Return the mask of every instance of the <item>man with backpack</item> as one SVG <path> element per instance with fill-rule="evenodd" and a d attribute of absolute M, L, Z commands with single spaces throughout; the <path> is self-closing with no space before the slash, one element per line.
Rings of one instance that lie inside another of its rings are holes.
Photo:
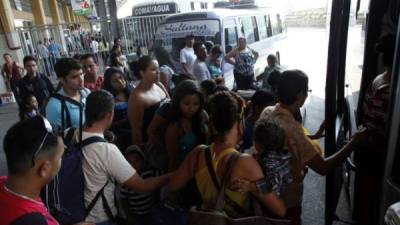
<path fill-rule="evenodd" d="M 39 108 L 42 108 L 45 101 L 54 91 L 54 87 L 48 78 L 42 74 L 38 73 L 37 60 L 32 56 L 29 55 L 24 57 L 23 61 L 24 67 L 27 72 L 25 77 L 22 78 L 18 85 L 20 91 L 20 95 L 21 99 L 27 95 L 34 95 L 38 102 Z"/>
<path fill-rule="evenodd" d="M 46 107 L 46 116 L 50 122 L 62 127 L 64 129 L 71 127 L 81 127 L 85 120 L 83 112 L 86 103 L 86 99 L 90 91 L 83 87 L 83 78 L 82 65 L 77 60 L 70 58 L 61 58 L 55 65 L 55 72 L 62 86 L 58 92 L 50 97 Z"/>
<path fill-rule="evenodd" d="M 169 174 L 158 177 L 144 180 L 137 174 L 135 170 L 124 157 L 120 150 L 113 144 L 106 142 L 103 133 L 112 125 L 114 113 L 113 111 L 115 103 L 112 95 L 108 91 L 100 90 L 92 93 L 87 97 L 85 112 L 86 121 L 81 134 L 78 129 L 73 129 L 74 133 L 72 139 L 75 143 L 81 140 L 82 152 L 82 166 L 84 181 L 84 203 L 89 213 L 84 221 L 92 222 L 103 225 L 112 224 L 117 213 L 117 209 L 114 196 L 116 183 L 121 184 L 128 188 L 137 192 L 146 192 L 158 189 L 168 181 Z M 97 141 L 92 141 L 88 144 L 89 139 L 93 140 L 97 139 Z M 68 129 L 67 135 L 71 133 Z M 63 163 L 68 163 L 64 160 Z M 70 166 L 65 165 L 66 168 Z M 62 173 L 63 169 L 59 172 Z"/>

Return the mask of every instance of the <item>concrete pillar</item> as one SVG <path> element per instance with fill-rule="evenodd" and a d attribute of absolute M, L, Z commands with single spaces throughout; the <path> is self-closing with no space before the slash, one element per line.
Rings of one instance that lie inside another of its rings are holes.
<path fill-rule="evenodd" d="M 73 12 L 72 7 L 68 7 L 69 9 L 71 22 L 74 23 L 76 22 L 74 13 Z"/>
<path fill-rule="evenodd" d="M 34 18 L 35 25 L 46 25 L 46 17 L 44 12 L 43 1 L 41 0 L 32 0 L 32 11 Z"/>
<path fill-rule="evenodd" d="M 63 9 L 64 19 L 66 23 L 71 23 L 70 11 L 69 10 L 68 5 L 64 4 L 63 5 Z"/>
<path fill-rule="evenodd" d="M 95 0 L 95 5 L 99 18 L 100 16 L 101 24 L 101 32 L 110 42 L 111 40 L 111 36 L 108 23 L 107 20 L 108 20 L 106 10 L 106 6 L 104 0 L 97 0 L 96 2 Z"/>
<path fill-rule="evenodd" d="M 67 50 L 67 45 L 64 36 L 64 34 L 62 26 L 60 25 L 61 21 L 60 18 L 60 14 L 57 3 L 57 0 L 49 0 L 50 7 L 53 23 L 55 25 L 57 25 L 57 28 L 63 50 L 65 53 Z"/>
<path fill-rule="evenodd" d="M 2 53 L 8 52 L 13 56 L 13 60 L 21 64 L 24 56 L 21 47 L 21 43 L 18 34 L 15 30 L 14 23 L 14 18 L 13 11 L 10 4 L 10 0 L 0 0 L 0 19 L 2 27 L 0 27 L 0 49 L 2 49 Z M 1 75 L 0 77 L 0 93 L 5 93 L 6 91 L 5 84 Z M 4 62 L 1 56 L 1 66 Z"/>
<path fill-rule="evenodd" d="M 111 35 L 113 40 L 115 37 L 119 37 L 119 29 L 117 15 L 117 9 L 116 0 L 108 0 L 108 4 L 110 17 L 111 21 Z"/>

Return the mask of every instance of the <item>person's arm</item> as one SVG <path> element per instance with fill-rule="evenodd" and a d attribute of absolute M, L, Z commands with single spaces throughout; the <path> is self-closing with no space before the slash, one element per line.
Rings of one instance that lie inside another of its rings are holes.
<path fill-rule="evenodd" d="M 235 63 L 235 61 L 231 59 L 235 57 L 237 53 L 237 49 L 234 49 L 232 50 L 228 53 L 226 54 L 224 58 L 227 63 L 234 65 Z"/>
<path fill-rule="evenodd" d="M 198 162 L 199 160 L 199 156 L 202 152 L 204 147 L 200 146 L 198 146 L 189 153 L 185 158 L 185 159 L 178 169 L 172 173 L 169 179 L 168 188 L 169 191 L 174 192 L 180 189 L 186 185 L 186 183 L 190 181 L 194 176 L 196 171 L 195 170 L 195 166 Z"/>
<path fill-rule="evenodd" d="M 165 145 L 168 156 L 168 162 L 169 160 L 168 167 L 169 171 L 174 171 L 176 167 L 177 154 L 179 146 L 178 147 L 179 131 L 177 124 L 178 123 L 173 123 L 168 126 L 165 137 Z"/>
<path fill-rule="evenodd" d="M 309 138 L 313 140 L 322 138 L 323 136 L 324 138 L 324 134 L 323 134 L 325 130 L 325 121 L 323 121 L 320 126 L 317 132 L 313 135 L 308 135 Z"/>
<path fill-rule="evenodd" d="M 160 73 L 160 81 L 163 85 L 164 87 L 168 87 L 168 77 L 165 73 L 161 72 Z"/>
<path fill-rule="evenodd" d="M 168 181 L 170 176 L 170 174 L 166 174 L 158 177 L 150 178 L 144 180 L 137 174 L 135 174 L 125 182 L 122 185 L 136 192 L 150 192 L 156 190 L 161 187 L 165 185 Z"/>
<path fill-rule="evenodd" d="M 184 52 L 183 48 L 180 52 L 180 61 L 182 68 L 183 72 L 185 73 L 189 73 L 189 68 L 188 70 L 187 62 Z"/>
<path fill-rule="evenodd" d="M 265 179 L 263 172 L 261 168 L 255 159 L 250 155 L 243 154 L 240 158 L 235 166 L 234 173 L 236 170 L 239 178 L 245 179 L 252 183 L 254 183 L 260 180 Z M 280 217 L 284 217 L 286 213 L 286 208 L 284 203 L 279 197 L 276 193 L 272 192 L 266 193 L 259 192 L 256 188 L 251 188 L 254 189 L 249 192 L 254 196 L 267 208 L 273 213 Z"/>
<path fill-rule="evenodd" d="M 160 137 L 161 135 L 160 131 L 164 130 L 168 123 L 168 120 L 164 117 L 156 113 L 151 122 L 147 130 L 149 138 L 149 142 L 154 143 L 162 143 L 162 141 Z"/>
<path fill-rule="evenodd" d="M 254 63 L 256 63 L 259 57 L 259 53 L 253 49 L 250 49 L 252 52 L 254 56 Z"/>
<path fill-rule="evenodd" d="M 307 164 L 309 167 L 321 175 L 326 175 L 331 172 L 347 158 L 355 148 L 358 145 L 364 141 L 366 141 L 366 136 L 368 131 L 364 128 L 361 129 L 361 130 L 356 133 L 355 134 L 352 138 L 349 143 L 344 146 L 344 147 L 333 155 L 327 158 L 324 158 L 318 154 L 313 157 Z"/>
<path fill-rule="evenodd" d="M 144 111 L 144 106 L 145 108 L 144 102 L 140 98 L 137 93 L 132 93 L 130 97 L 129 96 L 128 112 L 128 116 L 131 127 L 132 133 L 132 144 L 134 144 L 140 147 L 143 147 L 142 136 L 142 127 Z"/>

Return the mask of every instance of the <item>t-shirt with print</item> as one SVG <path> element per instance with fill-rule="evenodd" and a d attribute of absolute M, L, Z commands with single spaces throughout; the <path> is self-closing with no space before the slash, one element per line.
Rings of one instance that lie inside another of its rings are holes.
<path fill-rule="evenodd" d="M 38 199 L 34 199 L 24 198 L 16 193 L 13 192 L 6 187 L 5 184 L 8 178 L 4 176 L 0 178 L 0 225 L 19 224 L 37 224 L 58 225 L 58 222 L 52 217 L 43 203 L 40 198 Z"/>
<path fill-rule="evenodd" d="M 206 63 L 205 61 L 201 61 L 197 59 L 196 59 L 193 66 L 193 74 L 197 79 L 200 82 L 211 79 L 211 76 Z"/>
<path fill-rule="evenodd" d="M 85 205 L 88 206 L 100 189 L 109 181 L 108 185 L 104 189 L 104 194 L 107 200 L 108 205 L 112 211 L 113 215 L 117 215 L 117 211 L 114 199 L 115 187 L 115 183 L 122 184 L 124 183 L 136 173 L 135 169 L 130 165 L 116 145 L 109 143 L 99 142 L 88 145 L 83 148 L 83 162 L 82 164 L 85 182 L 84 197 Z M 103 206 L 102 199 L 100 198 L 95 205 L 86 219 L 86 221 L 98 223 L 109 220 Z M 98 136 L 104 138 L 103 134 L 96 133 L 82 132 L 82 140 L 95 136 Z M 75 133 L 75 138 L 77 139 L 78 129 Z"/>
<path fill-rule="evenodd" d="M 307 163 L 320 152 L 316 145 L 307 137 L 301 124 L 295 120 L 292 114 L 278 103 L 274 106 L 267 107 L 260 116 L 260 119 L 268 118 L 275 121 L 285 130 L 286 140 L 285 148 L 288 149 L 291 154 L 291 159 L 290 164 L 293 182 L 287 185 L 283 189 L 282 198 L 284 199 L 286 207 L 289 208 L 297 206 L 301 206 L 303 190 L 304 169 Z"/>
<path fill-rule="evenodd" d="M 57 125 L 61 127 L 62 126 L 61 109 L 61 102 L 60 100 L 53 97 L 52 97 L 47 104 L 46 109 L 46 117 L 49 121 L 51 123 Z M 66 102 L 66 105 L 68 109 L 71 121 L 71 126 L 74 127 L 78 127 L 80 126 L 79 121 L 80 113 L 79 106 L 76 105 L 68 102 Z M 83 110 L 85 109 L 86 101 L 87 96 L 90 94 L 90 90 L 85 88 L 81 90 L 80 89 L 81 98 L 81 102 L 83 105 Z M 61 95 L 65 96 L 65 93 L 62 87 L 57 93 Z M 85 116 L 84 111 L 82 117 L 83 115 L 82 121 L 84 125 L 85 122 Z M 64 113 L 64 119 L 68 118 L 67 117 L 65 111 Z M 63 127 L 66 128 L 68 127 Z"/>
<path fill-rule="evenodd" d="M 194 62 L 196 59 L 197 58 L 194 52 L 193 48 L 185 47 L 180 52 L 180 63 L 185 63 L 189 70 L 189 72 L 192 72 Z"/>

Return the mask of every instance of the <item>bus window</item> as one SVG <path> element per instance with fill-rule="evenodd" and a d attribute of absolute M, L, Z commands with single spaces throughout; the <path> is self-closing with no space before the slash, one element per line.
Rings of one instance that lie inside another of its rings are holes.
<path fill-rule="evenodd" d="M 272 35 L 271 21 L 270 20 L 269 15 L 266 15 L 265 17 L 266 25 L 267 33 L 268 37 L 271 37 Z"/>
<path fill-rule="evenodd" d="M 248 44 L 254 43 L 256 41 L 255 38 L 254 29 L 253 24 L 252 17 L 242 17 L 241 19 L 243 26 L 243 32 Z"/>
<path fill-rule="evenodd" d="M 178 21 L 159 25 L 157 29 L 156 38 L 157 47 L 161 46 L 171 53 L 172 57 L 176 60 L 179 61 L 180 50 L 185 47 L 185 37 L 188 35 L 195 35 L 195 41 L 203 42 L 210 41 L 215 44 L 221 44 L 221 40 L 220 25 L 219 21 L 215 20 L 193 20 L 191 21 L 184 21 L 180 22 Z"/>
<path fill-rule="evenodd" d="M 268 37 L 267 31 L 267 27 L 266 23 L 265 16 L 257 16 L 257 22 L 259 34 L 259 38 L 262 39 L 264 39 Z"/>
<path fill-rule="evenodd" d="M 282 33 L 283 31 L 283 26 L 281 17 L 278 13 L 277 15 L 278 29 L 279 33 Z"/>
<path fill-rule="evenodd" d="M 253 29 L 255 40 L 255 41 L 259 41 L 260 40 L 259 37 L 259 33 L 257 25 L 256 17 L 254 16 L 251 17 L 252 21 Z"/>
<path fill-rule="evenodd" d="M 231 51 L 237 44 L 237 31 L 235 27 L 231 27 L 229 28 L 225 28 L 225 52 L 227 53 Z"/>
<path fill-rule="evenodd" d="M 279 30 L 278 22 L 277 19 L 276 15 L 271 15 L 270 18 L 271 25 L 272 31 L 272 35 L 276 35 L 280 33 Z"/>

